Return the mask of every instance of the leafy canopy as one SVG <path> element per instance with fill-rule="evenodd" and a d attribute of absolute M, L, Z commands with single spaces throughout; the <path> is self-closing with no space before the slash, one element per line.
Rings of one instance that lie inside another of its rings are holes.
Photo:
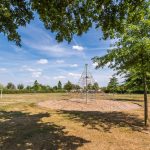
<path fill-rule="evenodd" d="M 64 89 L 68 91 L 71 91 L 73 88 L 73 84 L 69 81 L 64 85 Z"/>
<path fill-rule="evenodd" d="M 25 0 L 1 0 L 0 3 L 0 33 L 4 33 L 4 35 L 6 35 L 9 41 L 15 41 L 17 45 L 21 46 L 20 45 L 21 39 L 19 34 L 17 30 L 20 26 L 26 26 L 26 24 L 30 22 L 31 19 L 33 19 L 33 13 L 31 7 L 31 3 Z"/>
<path fill-rule="evenodd" d="M 109 90 L 111 92 L 116 92 L 119 84 L 118 81 L 119 80 L 115 77 L 111 77 L 113 78 L 110 78 L 110 80 L 107 86 L 107 90 Z"/>
<path fill-rule="evenodd" d="M 61 81 L 59 81 L 57 87 L 59 88 L 57 89 L 62 89 L 62 85 Z"/>
<path fill-rule="evenodd" d="M 134 91 L 143 91 L 143 87 L 142 89 L 143 85 L 143 74 L 142 76 L 141 72 L 135 72 L 131 71 L 133 72 L 128 73 L 125 77 L 124 85 L 127 90 Z M 147 84 L 149 91 L 150 89 L 150 73 L 148 74 L 147 75 Z"/>
<path fill-rule="evenodd" d="M 17 45 L 20 45 L 21 39 L 17 29 L 21 26 L 24 26 L 32 20 L 35 12 L 39 15 L 40 20 L 43 22 L 45 27 L 49 30 L 56 33 L 56 38 L 58 42 L 65 40 L 69 42 L 71 41 L 74 35 L 81 35 L 94 25 L 96 29 L 100 27 L 103 32 L 104 36 L 103 34 L 104 39 L 109 38 L 107 37 L 113 38 L 116 32 L 123 33 L 125 28 L 125 23 L 137 22 L 143 18 L 145 7 L 147 7 L 147 0 L 138 0 L 134 1 L 130 0 L 41 0 L 1 0 L 0 5 L 0 32 L 5 34 L 10 41 L 15 41 Z"/>
<path fill-rule="evenodd" d="M 103 67 L 107 64 L 109 64 L 108 66 L 113 69 L 117 71 L 119 73 L 125 73 L 129 72 L 136 71 L 146 74 L 150 72 L 150 11 L 148 5 L 145 9 L 145 15 L 138 23 L 134 24 L 126 24 L 126 28 L 124 34 L 118 34 L 118 41 L 114 44 L 114 48 L 113 48 L 110 50 L 107 51 L 109 52 L 105 55 L 101 57 L 95 57 L 94 56 L 93 61 L 98 63 L 97 68 L 102 67 Z"/>

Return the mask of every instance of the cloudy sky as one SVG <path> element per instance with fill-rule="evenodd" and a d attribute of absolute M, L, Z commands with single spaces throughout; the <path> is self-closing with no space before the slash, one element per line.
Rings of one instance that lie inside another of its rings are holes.
<path fill-rule="evenodd" d="M 9 82 L 12 82 L 16 84 L 21 83 L 26 84 L 32 84 L 37 79 L 40 83 L 47 84 L 52 86 L 56 84 L 60 79 L 64 83 L 69 80 L 74 83 L 77 83 L 83 71 L 85 63 L 89 63 L 89 69 L 92 74 L 94 79 L 101 85 L 99 86 L 105 86 L 114 72 L 107 68 L 96 70 L 94 68 L 95 64 L 92 63 L 91 59 L 95 56 L 101 56 L 105 54 L 107 50 L 113 42 L 113 40 L 106 40 L 108 41 L 99 40 L 103 33 L 99 30 L 91 29 L 85 34 L 80 37 L 75 36 L 70 44 L 66 43 L 68 42 L 59 43 L 59 45 L 55 39 L 55 35 L 49 31 L 45 29 L 42 22 L 37 18 L 34 19 L 29 26 L 28 24 L 26 28 L 20 28 L 19 32 L 22 38 L 22 47 L 20 48 L 16 46 L 13 42 L 8 42 L 6 37 L 1 33 L 0 36 L 0 83 L 5 85 Z"/>

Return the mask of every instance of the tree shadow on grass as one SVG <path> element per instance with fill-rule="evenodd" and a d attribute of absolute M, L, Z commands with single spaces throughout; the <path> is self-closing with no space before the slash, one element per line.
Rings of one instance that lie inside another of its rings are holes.
<path fill-rule="evenodd" d="M 142 131 L 144 126 L 143 120 L 138 118 L 138 116 L 124 113 L 122 112 L 104 112 L 90 111 L 85 112 L 81 111 L 62 111 L 60 112 L 66 114 L 69 119 L 72 119 L 76 121 L 82 122 L 83 126 L 86 126 L 91 129 L 101 130 L 106 132 L 110 132 L 111 129 L 117 127 L 127 127 L 134 131 Z"/>
<path fill-rule="evenodd" d="M 65 150 L 73 149 L 74 150 L 82 146 L 86 143 L 91 142 L 82 138 L 74 136 L 67 135 L 67 132 L 64 131 L 65 127 L 61 126 L 58 126 L 53 123 L 42 123 L 40 122 L 43 117 L 49 117 L 49 113 L 42 113 L 31 115 L 27 113 L 24 113 L 17 111 L 8 112 L 4 111 L 0 111 L 0 149 L 3 150 L 24 150 L 28 149 L 35 150 L 56 150 L 60 149 Z"/>

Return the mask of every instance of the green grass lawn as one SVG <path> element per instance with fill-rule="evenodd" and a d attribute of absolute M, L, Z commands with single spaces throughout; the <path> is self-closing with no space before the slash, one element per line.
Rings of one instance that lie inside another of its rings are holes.
<path fill-rule="evenodd" d="M 28 149 L 33 150 L 72 150 L 76 149 L 87 150 L 150 150 L 150 130 L 143 127 L 143 107 L 139 110 L 119 112 L 90 112 L 68 111 L 56 111 L 44 108 L 37 107 L 37 103 L 41 101 L 54 100 L 69 99 L 70 95 L 66 94 L 61 94 L 52 93 L 48 94 L 13 94 L 3 95 L 3 99 L 0 99 L 0 150 L 24 150 Z M 135 103 L 143 106 L 143 99 L 143 95 L 138 95 L 116 94 L 114 95 L 108 95 L 114 100 L 123 101 Z M 98 94 L 97 98 L 101 99 L 104 97 Z M 150 100 L 150 94 L 149 96 L 149 102 Z"/>

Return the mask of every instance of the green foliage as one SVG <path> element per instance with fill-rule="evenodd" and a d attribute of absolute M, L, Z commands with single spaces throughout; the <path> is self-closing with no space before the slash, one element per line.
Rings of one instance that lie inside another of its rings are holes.
<path fill-rule="evenodd" d="M 68 91 L 71 91 L 73 88 L 73 84 L 69 81 L 64 85 L 64 89 Z"/>
<path fill-rule="evenodd" d="M 24 89 L 24 85 L 22 84 L 18 84 L 17 87 L 17 89 L 21 90 Z"/>
<path fill-rule="evenodd" d="M 9 82 L 6 87 L 7 89 L 11 89 L 12 90 L 16 89 L 15 85 L 11 82 Z"/>
<path fill-rule="evenodd" d="M 93 89 L 92 84 L 88 84 L 87 86 L 87 90 L 92 90 Z M 86 87 L 85 88 L 86 90 Z"/>
<path fill-rule="evenodd" d="M 92 90 L 97 90 L 95 91 L 99 90 L 99 86 L 97 82 L 95 82 L 92 88 L 94 89 Z"/>
<path fill-rule="evenodd" d="M 107 90 L 111 93 L 117 92 L 118 90 L 118 84 L 119 86 L 118 79 L 116 77 L 112 77 L 109 82 L 107 88 Z"/>
<path fill-rule="evenodd" d="M 62 84 L 60 80 L 58 83 L 58 86 L 57 86 L 60 91 L 62 88 Z"/>
<path fill-rule="evenodd" d="M 4 87 L 1 83 L 0 85 L 0 89 L 3 89 Z"/>
<path fill-rule="evenodd" d="M 26 88 L 29 92 L 30 91 L 32 87 L 28 85 Z"/>
<path fill-rule="evenodd" d="M 35 80 L 33 85 L 32 89 L 36 91 L 40 91 L 41 89 L 41 85 L 37 82 L 39 81 Z"/>
<path fill-rule="evenodd" d="M 78 85 L 74 84 L 72 84 L 74 90 L 78 90 L 82 88 Z"/>
<path fill-rule="evenodd" d="M 33 84 L 34 85 L 27 85 L 25 88 L 23 84 L 18 84 L 17 86 L 17 90 L 14 84 L 10 82 L 10 83 L 7 84 L 6 89 L 4 86 L 3 90 L 3 93 L 8 94 L 12 94 L 27 93 L 44 93 L 59 92 L 64 92 L 66 91 L 62 88 L 60 89 L 59 90 L 57 86 L 54 86 L 52 89 L 49 85 L 45 85 L 41 84 L 36 80 L 35 81 Z M 73 84 L 72 85 L 73 87 Z"/>
<path fill-rule="evenodd" d="M 63 41 L 63 38 L 64 39 L 70 42 L 74 34 L 80 35 L 87 31 L 94 24 L 96 28 L 102 27 L 101 28 L 104 34 L 104 38 L 113 37 L 114 37 L 115 30 L 116 31 L 123 32 L 124 28 L 124 24 L 125 20 L 129 22 L 133 21 L 137 22 L 137 18 L 138 20 L 140 19 L 142 15 L 142 11 L 141 12 L 139 17 L 139 10 L 144 10 L 145 1 L 143 0 L 138 0 L 134 1 L 126 0 L 119 1 L 113 0 L 107 0 L 109 1 L 104 0 L 98 1 L 100 0 L 85 0 L 87 1 L 81 0 L 68 1 L 66 0 L 60 1 L 56 1 L 54 0 L 50 2 L 46 0 L 41 1 L 33 0 L 32 3 L 33 8 L 37 11 L 46 28 L 51 30 L 52 32 L 56 32 L 56 39 L 59 41 Z"/>
<path fill-rule="evenodd" d="M 132 93 L 144 93 L 143 90 L 143 75 L 139 72 L 132 72 L 128 73 L 125 77 L 124 86 L 127 91 L 127 92 Z M 147 77 L 147 82 L 148 88 L 150 91 L 150 74 L 148 74 Z"/>
<path fill-rule="evenodd" d="M 118 34 L 118 40 L 115 44 L 113 49 L 110 50 L 109 49 L 107 54 L 101 57 L 97 57 L 93 58 L 93 61 L 98 63 L 97 69 L 98 68 L 103 67 L 107 64 L 109 63 L 109 67 L 117 71 L 118 74 L 126 74 L 130 72 L 140 72 L 140 74 L 147 76 L 148 73 L 150 73 L 150 33 L 149 35 L 150 29 L 150 12 L 149 8 L 145 7 L 145 16 L 136 24 L 126 24 L 126 28 L 124 34 Z"/>
<path fill-rule="evenodd" d="M 93 85 L 89 84 L 87 86 L 87 90 L 96 90 L 96 92 L 99 88 L 99 86 L 97 82 L 96 81 Z"/>
<path fill-rule="evenodd" d="M 43 91 L 52 91 L 51 87 L 48 85 L 45 86 L 45 85 L 40 84 L 42 92 Z"/>
<path fill-rule="evenodd" d="M 148 0 L 138 0 L 134 1 L 128 0 L 123 0 L 119 1 L 113 0 L 76 0 L 72 1 L 64 0 L 50 0 L 52 1 L 44 0 L 27 0 L 29 1 L 23 0 L 20 1 L 16 0 L 1 0 L 0 5 L 0 10 L 1 18 L 0 16 L 1 23 L 0 28 L 0 32 L 4 33 L 8 38 L 8 40 L 15 41 L 17 45 L 20 45 L 20 37 L 17 30 L 20 26 L 24 26 L 28 23 L 33 19 L 33 14 L 35 10 L 38 14 L 40 19 L 44 24 L 46 29 L 53 31 L 51 32 L 56 32 L 56 38 L 58 42 L 65 40 L 69 42 L 71 41 L 74 35 L 81 35 L 94 25 L 96 29 L 100 27 L 103 32 L 104 39 L 109 38 L 107 37 L 114 38 L 116 32 L 123 33 L 125 28 L 125 23 L 135 23 L 142 19 L 148 4 Z"/>
<path fill-rule="evenodd" d="M 54 86 L 53 89 L 55 91 L 59 88 L 56 86 Z"/>
<path fill-rule="evenodd" d="M 21 46 L 20 45 L 21 39 L 19 34 L 18 33 L 17 29 L 21 26 L 26 26 L 26 24 L 30 22 L 31 19 L 33 19 L 33 13 L 31 9 L 31 3 L 28 2 L 30 1 L 22 0 L 1 0 L 0 3 L 0 32 L 4 33 L 4 35 L 6 35 L 9 41 L 15 41 L 17 45 Z"/>

